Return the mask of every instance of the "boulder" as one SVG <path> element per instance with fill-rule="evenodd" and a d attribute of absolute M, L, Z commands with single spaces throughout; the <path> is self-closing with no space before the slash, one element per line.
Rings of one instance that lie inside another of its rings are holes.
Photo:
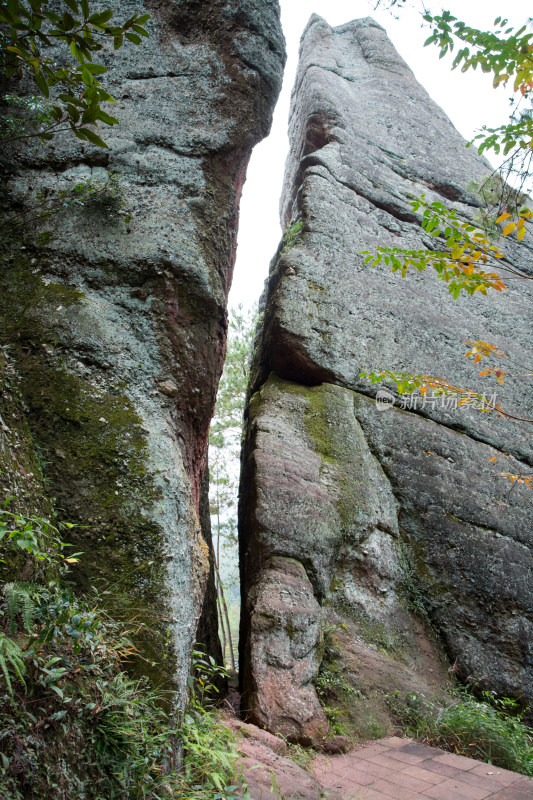
<path fill-rule="evenodd" d="M 258 581 L 248 595 L 247 612 L 251 618 L 245 650 L 250 661 L 248 673 L 250 680 L 245 683 L 242 710 L 246 719 L 295 743 L 307 745 L 316 744 L 325 739 L 328 727 L 325 715 L 319 703 L 313 684 L 317 674 L 320 658 L 321 630 L 321 612 L 303 565 L 296 560 L 274 556 L 265 564 Z"/>

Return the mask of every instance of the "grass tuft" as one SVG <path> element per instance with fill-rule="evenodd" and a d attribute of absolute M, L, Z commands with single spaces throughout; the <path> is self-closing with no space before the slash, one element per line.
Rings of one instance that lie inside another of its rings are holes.
<path fill-rule="evenodd" d="M 388 700 L 396 720 L 408 734 L 429 744 L 464 756 L 480 760 L 496 766 L 533 777 L 533 730 L 523 723 L 516 701 L 508 698 L 497 698 L 493 692 L 482 692 L 483 700 L 476 699 L 467 689 L 455 689 L 453 700 L 448 704 L 443 706 L 411 692 L 402 697 L 398 692 Z"/>

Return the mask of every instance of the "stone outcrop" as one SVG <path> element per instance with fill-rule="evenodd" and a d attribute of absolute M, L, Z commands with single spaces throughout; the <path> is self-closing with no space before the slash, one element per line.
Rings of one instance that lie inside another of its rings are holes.
<path fill-rule="evenodd" d="M 242 773 L 251 797 L 263 798 L 276 793 L 281 797 L 289 797 L 295 800 L 320 800 L 324 795 L 326 789 L 309 769 L 305 769 L 293 760 L 284 739 L 275 736 L 251 724 L 244 723 L 231 716 L 227 715 L 224 723 L 238 736 L 237 745 L 240 756 L 237 766 Z M 332 800 L 338 800 L 339 796 L 328 788 L 327 794 Z"/>
<path fill-rule="evenodd" d="M 260 578 L 250 591 L 249 602 L 253 609 L 253 624 L 250 628 L 250 641 L 249 646 L 251 657 L 250 670 L 257 692 L 249 692 L 248 701 L 252 712 L 248 717 L 263 727 L 278 734 L 308 744 L 325 737 L 327 733 L 327 721 L 312 685 L 319 668 L 318 647 L 320 636 L 320 607 L 314 596 L 312 586 L 301 563 L 287 558 L 273 557 L 263 565 Z"/>
<path fill-rule="evenodd" d="M 200 527 L 200 490 L 205 471 L 208 430 L 225 353 L 227 296 L 234 262 L 240 194 L 252 146 L 267 134 L 281 82 L 285 50 L 276 0 L 136 2 L 125 0 L 116 15 L 150 12 L 149 36 L 140 46 L 104 51 L 102 58 L 109 68 L 105 85 L 117 101 L 114 112 L 121 124 L 103 133 L 110 149 L 104 150 L 58 135 L 47 147 L 12 148 L 2 164 L 10 198 L 3 220 L 10 250 L 2 255 L 0 282 L 0 342 L 19 376 L 28 429 L 44 476 L 44 494 L 55 503 L 59 518 L 78 524 L 69 537 L 83 553 L 77 577 L 80 584 L 112 588 L 112 612 L 143 623 L 137 642 L 142 656 L 174 690 L 180 708 L 209 569 L 209 549 Z M 28 506 L 36 473 L 23 445 L 26 484 L 7 464 L 0 485 Z M 35 220 L 41 202 L 53 216 Z"/>
<path fill-rule="evenodd" d="M 434 664 L 439 664 L 438 646 L 418 616 L 430 621 L 457 675 L 528 702 L 533 698 L 533 623 L 531 503 L 528 487 L 512 484 L 499 473 L 531 473 L 532 454 L 529 424 L 427 398 L 414 408 L 396 397 L 394 407 L 375 404 L 375 390 L 360 372 L 385 369 L 441 376 L 454 384 L 493 394 L 494 388 L 464 356 L 463 339 L 489 341 L 506 353 L 506 363 L 519 365 L 528 349 L 531 314 L 529 281 L 509 281 L 510 291 L 454 300 L 433 273 L 391 274 L 388 268 L 365 266 L 361 253 L 378 245 L 415 249 L 431 245 L 408 201 L 414 195 L 447 202 L 465 219 L 475 219 L 482 202 L 475 190 L 492 168 L 470 148 L 416 80 L 379 25 L 367 18 L 333 28 L 314 14 L 303 36 L 290 120 L 290 147 L 280 213 L 286 233 L 272 263 L 262 302 L 263 319 L 256 338 L 242 466 L 240 512 L 243 603 L 241 630 L 241 675 L 245 713 L 274 731 L 259 709 L 271 697 L 271 670 L 257 667 L 258 654 L 270 649 L 270 664 L 276 663 L 280 621 L 268 639 L 262 608 L 263 586 L 272 581 L 272 563 L 292 558 L 311 585 L 318 605 L 310 623 L 304 662 L 317 664 L 323 651 L 319 630 L 326 617 L 374 649 L 383 648 L 425 685 L 428 667 L 420 653 L 432 651 Z M 316 705 L 311 684 L 293 678 L 299 657 L 290 661 L 280 656 L 279 665 L 293 682 L 292 700 L 278 726 L 294 724 L 293 739 L 306 738 L 305 726 L 294 722 L 293 710 L 304 700 L 310 712 Z M 530 383 L 508 379 L 496 398 L 516 418 L 530 418 Z M 532 275 L 532 239 L 530 231 L 521 244 L 505 239 L 506 263 Z M 284 582 L 278 569 L 275 576 L 277 596 L 283 596 Z M 282 618 L 289 639 L 292 617 Z"/>

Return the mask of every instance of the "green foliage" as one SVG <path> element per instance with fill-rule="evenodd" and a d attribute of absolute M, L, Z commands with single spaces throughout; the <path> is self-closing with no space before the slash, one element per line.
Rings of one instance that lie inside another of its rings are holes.
<path fill-rule="evenodd" d="M 399 395 L 414 394 L 419 391 L 422 398 L 431 389 L 434 397 L 450 397 L 457 399 L 457 405 L 467 405 L 483 413 L 489 412 L 494 410 L 502 416 L 508 416 L 499 405 L 488 399 L 486 395 L 467 388 L 455 386 L 447 381 L 433 376 L 406 373 L 401 371 L 385 370 L 376 372 L 372 370 L 368 372 L 361 372 L 360 377 L 368 379 L 372 385 L 381 382 L 392 384 L 396 387 Z"/>
<path fill-rule="evenodd" d="M 203 652 L 201 644 L 196 644 L 192 654 L 191 673 L 189 679 L 189 696 L 182 727 L 182 737 L 185 754 L 183 779 L 187 787 L 186 797 L 192 800 L 236 800 L 235 791 L 242 790 L 246 798 L 246 787 L 236 772 L 238 755 L 235 738 L 231 730 L 222 724 L 215 705 L 215 698 L 219 691 L 218 686 L 227 676 L 226 669 L 216 664 L 214 659 Z"/>
<path fill-rule="evenodd" d="M 418 573 L 412 564 L 404 544 L 399 544 L 397 552 L 398 554 L 398 562 L 401 568 L 402 576 L 398 586 L 400 596 L 403 600 L 406 607 L 410 612 L 418 615 L 431 625 L 429 614 L 429 599 L 426 591 Z"/>
<path fill-rule="evenodd" d="M 10 673 L 14 673 L 15 677 L 22 681 L 26 670 L 25 664 L 23 658 L 23 653 L 19 645 L 11 638 L 0 630 L 0 668 L 4 676 L 6 684 L 10 694 L 13 695 L 13 691 Z"/>
<path fill-rule="evenodd" d="M 302 232 L 303 228 L 303 220 L 298 220 L 296 221 L 291 221 L 287 226 L 283 234 L 281 253 L 284 253 L 294 246 Z"/>
<path fill-rule="evenodd" d="M 482 71 L 492 75 L 494 88 L 511 82 L 518 99 L 509 123 L 496 128 L 483 127 L 481 131 L 468 146 L 478 141 L 479 154 L 492 149 L 498 155 L 501 151 L 506 158 L 499 172 L 506 182 L 513 178 L 516 196 L 526 189 L 530 178 L 533 155 L 533 115 L 530 101 L 533 88 L 533 33 L 524 25 L 518 30 L 508 26 L 506 18 L 498 17 L 494 22 L 495 31 L 483 31 L 469 26 L 451 15 L 449 11 L 443 11 L 441 15 L 426 14 L 423 18 L 434 27 L 425 45 L 434 44 L 440 49 L 440 58 L 453 51 L 456 40 L 465 45 L 458 50 L 453 62 L 453 68 L 460 66 L 463 72 L 480 67 Z M 503 196 L 499 203 L 500 211 L 504 210 Z M 522 104 L 529 101 L 529 107 L 521 108 Z M 503 195 L 510 193 L 506 188 Z"/>
<path fill-rule="evenodd" d="M 393 272 L 399 271 L 404 278 L 410 265 L 420 272 L 424 271 L 428 266 L 434 269 L 439 279 L 447 283 L 449 292 L 456 300 L 462 290 L 470 296 L 479 291 L 485 295 L 488 289 L 494 289 L 500 292 L 506 288 L 498 274 L 485 271 L 484 266 L 491 261 L 504 258 L 504 254 L 488 240 L 484 232 L 469 222 L 460 220 L 457 210 L 449 208 L 437 201 L 428 203 L 424 194 L 419 198 L 412 199 L 409 203 L 415 212 L 423 208 L 421 226 L 426 233 L 433 238 L 440 238 L 446 249 L 408 250 L 378 246 L 375 252 L 364 251 L 365 262 L 375 266 L 383 260 L 386 265 L 391 266 Z"/>
<path fill-rule="evenodd" d="M 6 94 L 2 99 L 5 106 L 5 112 L 0 121 L 0 140 L 14 141 L 20 139 L 39 138 L 41 132 L 52 126 L 54 121 L 52 115 L 53 106 L 45 97 L 36 95 L 20 96 L 12 94 Z"/>
<path fill-rule="evenodd" d="M 440 49 L 441 58 L 454 49 L 454 37 L 467 45 L 457 52 L 452 67 L 460 66 L 463 73 L 471 68 L 475 69 L 479 66 L 483 72 L 494 74 L 494 85 L 506 84 L 512 77 L 515 91 L 533 79 L 533 32 L 526 33 L 527 27 L 525 24 L 516 32 L 513 27 L 507 27 L 507 20 L 499 16 L 494 23 L 496 30 L 492 32 L 473 28 L 460 21 L 448 11 L 443 11 L 441 15 L 425 14 L 423 19 L 434 26 L 432 34 L 426 41 L 425 45 L 434 44 Z"/>
<path fill-rule="evenodd" d="M 210 432 L 210 442 L 211 446 L 222 448 L 226 446 L 227 439 L 231 439 L 234 445 L 240 440 L 249 369 L 250 356 L 257 316 L 257 310 L 255 306 L 246 312 L 240 304 L 236 309 L 231 309 L 230 314 L 226 357 L 223 373 L 219 384 L 214 416 Z"/>
<path fill-rule="evenodd" d="M 30 78 L 36 83 L 42 95 L 50 103 L 39 103 L 33 98 L 13 101 L 13 94 L 7 96 L 21 114 L 8 117 L 0 133 L 5 142 L 37 137 L 42 141 L 50 140 L 58 131 L 71 131 L 77 138 L 101 147 L 108 147 L 94 129 L 100 123 L 109 126 L 118 125 L 118 120 L 103 109 L 102 103 L 115 102 L 112 96 L 102 88 L 99 78 L 107 72 L 107 67 L 94 61 L 95 54 L 102 50 L 106 40 L 111 40 L 115 50 L 121 47 L 125 39 L 137 46 L 148 34 L 143 25 L 151 18 L 149 14 L 135 14 L 121 24 L 113 24 L 113 9 L 91 13 L 88 0 L 62 0 L 62 14 L 56 5 L 51 10 L 49 0 L 11 0 L 0 4 L 0 70 L 7 80 Z M 60 60 L 52 49 L 57 47 L 64 52 Z"/>
<path fill-rule="evenodd" d="M 14 513 L 7 510 L 6 506 L 9 502 L 9 497 L 4 504 L 4 508 L 0 508 L 0 564 L 9 564 L 9 556 L 24 554 L 25 557 L 36 569 L 41 561 L 45 567 L 55 572 L 65 572 L 69 563 L 76 563 L 78 554 L 66 555 L 64 551 L 69 545 L 62 541 L 62 537 L 58 527 L 46 519 Z M 75 527 L 68 523 L 63 523 L 61 527 L 70 528 Z"/>
<path fill-rule="evenodd" d="M 217 797 L 232 800 L 241 782 L 236 771 L 236 764 L 238 757 L 234 736 L 231 730 L 223 725 L 215 711 L 196 706 L 189 706 L 185 714 L 182 728 L 183 742 L 186 754 L 184 764 L 184 779 L 190 793 L 183 796 L 201 800 L 205 799 L 213 800 Z"/>
<path fill-rule="evenodd" d="M 232 593 L 235 600 L 238 590 L 237 559 L 237 504 L 242 426 L 253 338 L 258 312 L 254 306 L 247 312 L 240 306 L 230 312 L 226 359 L 223 373 L 219 384 L 217 400 L 209 437 L 210 510 L 215 538 L 215 555 L 217 567 L 217 584 L 219 596 L 220 626 L 223 643 L 228 645 L 230 660 L 232 662 L 232 642 L 237 630 L 230 628 L 230 616 L 226 605 L 225 594 Z"/>
<path fill-rule="evenodd" d="M 35 585 L 31 583 L 16 583 L 5 584 L 4 591 L 7 615 L 9 622 L 9 630 L 10 634 L 15 634 L 17 627 L 16 618 L 20 614 L 23 622 L 23 626 L 27 633 L 31 633 L 36 608 L 34 598 L 37 593 Z"/>
<path fill-rule="evenodd" d="M 533 731 L 523 723 L 515 701 L 507 698 L 497 698 L 493 692 L 482 692 L 483 701 L 477 700 L 466 689 L 456 689 L 452 703 L 444 706 L 413 693 L 402 696 L 397 692 L 388 699 L 395 717 L 409 735 L 419 738 L 435 746 L 469 757 L 488 762 L 497 766 L 533 777 Z"/>
<path fill-rule="evenodd" d="M 226 669 L 222 666 L 217 664 L 212 656 L 199 649 L 202 645 L 196 643 L 196 648 L 192 652 L 192 666 L 189 681 L 190 703 L 191 707 L 204 709 L 213 704 L 214 695 L 219 693 L 219 684 L 228 677 Z"/>
<path fill-rule="evenodd" d="M 512 217 L 517 217 L 524 207 L 527 200 L 526 196 L 515 188 L 505 183 L 499 173 L 494 173 L 480 182 L 472 181 L 467 185 L 467 190 L 476 196 L 483 204 L 474 212 L 473 222 L 476 226 L 480 227 L 491 240 L 496 241 L 501 237 L 501 229 L 496 220 L 506 208 Z"/>
<path fill-rule="evenodd" d="M 197 650 L 189 701 L 182 727 L 172 717 L 167 699 L 151 687 L 147 679 L 132 679 L 123 668 L 136 651 L 125 630 L 102 611 L 99 594 L 94 589 L 91 602 L 80 600 L 64 582 L 68 565 L 58 527 L 47 520 L 3 512 L 5 561 L 22 551 L 31 561 L 60 566 L 59 577 L 40 584 L 14 583 L 5 585 L 0 605 L 0 796 L 17 800 L 28 797 L 28 790 L 43 800 L 133 800 L 222 800 L 233 800 L 240 785 L 235 768 L 237 756 L 233 735 L 220 721 L 212 705 L 213 681 L 222 669 Z M 175 759 L 177 741 L 181 738 L 184 748 L 184 771 L 178 771 Z"/>
<path fill-rule="evenodd" d="M 310 748 L 292 742 L 286 741 L 287 747 L 287 757 L 303 769 L 307 771 L 311 772 L 314 762 L 314 754 Z"/>
<path fill-rule="evenodd" d="M 109 172 L 104 178 L 94 177 L 84 179 L 72 186 L 53 192 L 38 192 L 34 202 L 29 202 L 24 209 L 0 219 L 0 233 L 6 237 L 16 237 L 23 231 L 27 234 L 30 226 L 35 222 L 38 226 L 51 219 L 70 210 L 84 210 L 86 214 L 93 218 L 98 217 L 100 223 L 108 224 L 121 216 L 128 218 L 124 209 L 127 204 L 119 173 Z M 45 246 L 54 236 L 53 231 L 41 232 L 37 238 L 37 246 Z M 13 204 L 6 186 L 4 189 L 5 206 Z"/>
<path fill-rule="evenodd" d="M 348 682 L 346 675 L 346 670 L 342 660 L 342 651 L 334 633 L 338 630 L 338 625 L 328 625 L 323 632 L 323 642 L 324 650 L 318 673 L 314 683 L 320 701 L 330 721 L 335 723 L 336 717 L 332 710 L 331 702 L 343 698 L 360 697 L 360 692 Z"/>
<path fill-rule="evenodd" d="M 478 212 L 474 221 L 482 225 L 460 220 L 457 212 L 437 202 L 428 204 L 423 196 L 411 202 L 414 211 L 424 206 L 421 224 L 426 233 L 446 243 L 446 249 L 429 247 L 423 250 L 377 247 L 375 251 L 366 251 L 365 263 L 378 264 L 382 261 L 405 277 L 409 265 L 423 272 L 430 265 L 447 285 L 455 300 L 461 292 L 471 295 L 480 290 L 485 295 L 488 289 L 503 291 L 506 287 L 499 274 L 486 271 L 485 265 L 505 256 L 487 237 L 499 238 L 498 223 L 512 217 L 517 220 L 506 225 L 502 232 L 504 237 L 515 231 L 519 242 L 526 233 L 525 223 L 533 213 L 523 205 L 530 183 L 533 160 L 533 108 L 520 108 L 521 104 L 529 100 L 533 91 L 533 33 L 527 32 L 525 24 L 517 32 L 500 17 L 495 20 L 496 31 L 489 32 L 470 27 L 444 10 L 441 15 L 424 14 L 424 20 L 434 27 L 425 45 L 435 44 L 440 50 L 440 58 L 453 50 L 456 40 L 464 44 L 454 57 L 453 68 L 460 66 L 463 72 L 479 67 L 485 72 L 493 74 L 494 86 L 505 85 L 510 79 L 519 99 L 509 123 L 496 129 L 485 128 L 474 140 L 479 142 L 479 152 L 492 149 L 498 154 L 501 149 L 506 158 L 499 170 L 499 182 L 494 175 L 489 180 L 490 205 L 487 212 Z M 530 277 L 506 264 L 505 269 L 524 279 Z"/>
<path fill-rule="evenodd" d="M 518 148 L 524 152 L 527 148 L 531 149 L 533 140 L 533 120 L 529 114 L 523 114 L 517 120 L 495 128 L 482 127 L 483 132 L 475 136 L 474 141 L 481 140 L 478 147 L 478 152 L 481 154 L 485 150 L 494 150 L 497 155 L 501 150 L 506 157 L 513 149 Z"/>

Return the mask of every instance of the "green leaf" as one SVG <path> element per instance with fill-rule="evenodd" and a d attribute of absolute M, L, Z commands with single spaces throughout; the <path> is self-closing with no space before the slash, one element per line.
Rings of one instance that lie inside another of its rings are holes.
<path fill-rule="evenodd" d="M 49 87 L 47 82 L 44 76 L 41 71 L 36 71 L 35 75 L 35 79 L 38 86 L 41 91 L 46 98 L 49 98 Z"/>
<path fill-rule="evenodd" d="M 133 25 L 132 26 L 132 30 L 133 30 L 145 37 L 149 37 L 149 33 L 148 32 L 145 28 L 140 25 L 136 24 L 135 24 Z"/>
<path fill-rule="evenodd" d="M 101 121 L 110 126 L 117 125 L 119 124 L 119 120 L 103 111 L 103 110 L 99 109 L 96 113 L 95 118 Z"/>
<path fill-rule="evenodd" d="M 78 130 L 78 133 L 83 133 L 88 141 L 89 141 L 93 144 L 103 148 L 108 148 L 108 146 L 95 132 L 88 128 L 83 127 Z"/>
<path fill-rule="evenodd" d="M 84 65 L 84 69 L 88 71 L 93 75 L 98 74 L 103 74 L 108 72 L 108 68 L 102 65 L 94 63 L 88 63 Z"/>
<path fill-rule="evenodd" d="M 95 13 L 90 16 L 88 20 L 92 25 L 99 26 L 103 26 L 111 19 L 113 15 L 113 11 L 110 9 L 108 9 L 103 12 Z"/>
<path fill-rule="evenodd" d="M 72 41 L 70 45 L 70 50 L 73 57 L 75 57 L 78 62 L 83 64 L 85 59 L 82 52 L 76 43 L 76 42 Z"/>

